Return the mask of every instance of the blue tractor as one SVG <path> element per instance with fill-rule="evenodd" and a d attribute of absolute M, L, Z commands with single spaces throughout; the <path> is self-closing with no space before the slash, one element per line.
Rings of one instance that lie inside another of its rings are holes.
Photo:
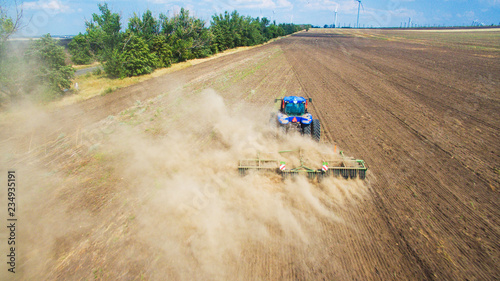
<path fill-rule="evenodd" d="M 276 115 L 277 120 L 276 121 L 279 128 L 284 132 L 296 131 L 307 136 L 311 136 L 315 140 L 319 142 L 320 140 L 321 130 L 320 121 L 317 119 L 313 119 L 313 116 L 308 111 L 308 102 L 312 102 L 311 98 L 305 99 L 307 98 L 296 96 L 287 96 L 281 99 L 275 99 L 275 102 L 281 101 L 280 110 Z"/>

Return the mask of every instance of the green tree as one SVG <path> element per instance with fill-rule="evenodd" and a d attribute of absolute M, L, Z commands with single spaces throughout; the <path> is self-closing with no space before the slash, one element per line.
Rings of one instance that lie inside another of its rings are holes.
<path fill-rule="evenodd" d="M 283 27 L 279 26 L 278 27 L 277 33 L 279 37 L 284 36 L 286 35 L 285 30 L 284 31 Z"/>
<path fill-rule="evenodd" d="M 151 73 L 154 69 L 156 65 L 156 60 L 154 55 L 150 51 L 148 46 L 143 38 L 133 34 L 129 34 L 130 37 L 127 41 L 126 45 L 124 46 L 122 54 L 124 74 L 127 76 L 136 76 Z"/>
<path fill-rule="evenodd" d="M 129 19 L 128 30 L 133 33 L 142 37 L 147 41 L 151 40 L 155 36 L 159 34 L 160 28 L 160 22 L 153 16 L 151 11 L 147 10 L 142 16 L 142 21 L 136 13 L 134 13 L 133 17 Z"/>
<path fill-rule="evenodd" d="M 189 16 L 189 11 L 181 8 L 180 13 L 172 18 L 167 18 L 164 14 L 160 14 L 161 26 L 161 32 L 167 39 L 168 43 L 172 48 L 173 61 L 183 61 L 193 58 L 207 56 L 211 54 L 212 37 L 209 29 L 205 28 L 205 21 Z"/>
<path fill-rule="evenodd" d="M 222 14 L 212 16 L 211 28 L 214 38 L 214 42 L 216 47 L 218 51 L 222 51 L 228 49 L 240 46 L 250 45 L 249 35 L 250 33 L 250 25 L 251 19 L 239 15 L 237 11 L 234 11 L 230 14 L 226 11 L 223 16 Z"/>
<path fill-rule="evenodd" d="M 92 14 L 92 21 L 86 23 L 86 31 L 89 41 L 91 50 L 98 55 L 98 59 L 102 62 L 107 61 L 121 42 L 122 38 L 121 39 L 122 34 L 120 32 L 121 28 L 120 19 L 120 15 L 116 13 L 112 13 L 108 7 L 107 3 L 102 4 L 97 4 L 101 13 L 99 16 L 97 13 Z"/>
<path fill-rule="evenodd" d="M 221 14 L 212 16 L 211 29 L 213 36 L 214 47 L 219 51 L 241 46 L 248 46 L 260 44 L 272 38 L 279 36 L 280 30 L 274 25 L 268 26 L 270 21 L 266 18 L 261 19 L 257 18 L 245 17 L 241 16 L 234 10 L 230 15 L 227 11 L 223 14 Z"/>
<path fill-rule="evenodd" d="M 212 16 L 211 27 L 212 34 L 214 35 L 214 44 L 217 51 L 223 51 L 229 48 L 234 47 L 234 42 L 230 30 L 230 15 L 226 10 L 223 16 L 222 14 L 216 15 L 218 14 Z"/>
<path fill-rule="evenodd" d="M 312 25 L 298 25 L 282 23 L 278 26 L 280 27 L 285 31 L 285 35 L 291 34 L 301 30 L 307 27 L 311 28 L 309 27 Z"/>
<path fill-rule="evenodd" d="M 44 95 L 39 99 L 46 100 L 63 94 L 63 89 L 68 89 L 71 85 L 71 80 L 74 74 L 74 70 L 72 67 L 65 64 L 65 57 L 64 48 L 57 45 L 57 40 L 55 40 L 48 34 L 37 40 L 33 40 L 30 44 L 25 57 L 28 68 L 30 72 L 29 78 L 30 80 L 28 83 L 37 94 L 41 94 L 40 89 Z"/>
<path fill-rule="evenodd" d="M 268 40 L 278 37 L 278 27 L 275 25 L 273 24 L 266 28 L 266 32 L 265 35 Z"/>
<path fill-rule="evenodd" d="M 135 12 L 133 17 L 129 19 L 128 28 L 127 32 L 140 37 L 144 40 L 152 55 L 153 63 L 153 69 L 170 66 L 172 58 L 172 49 L 168 43 L 165 35 L 160 34 L 161 20 L 156 19 L 152 14 L 150 10 L 147 10 L 142 16 L 142 20 Z M 148 66 L 151 65 L 148 61 Z"/>
<path fill-rule="evenodd" d="M 246 36 L 249 38 L 248 45 L 253 46 L 251 45 L 256 45 L 264 43 L 266 40 L 261 31 L 260 27 L 260 23 L 258 19 L 251 19 L 249 23 L 249 28 Z"/>
<path fill-rule="evenodd" d="M 11 18 L 6 15 L 2 9 L 1 5 L 0 7 L 0 49 L 3 49 L 3 46 L 6 41 L 11 34 L 15 32 L 14 24 Z"/>
<path fill-rule="evenodd" d="M 163 35 L 158 35 L 153 37 L 153 39 L 148 43 L 150 51 L 154 57 L 155 67 L 156 68 L 169 67 L 172 62 L 172 48 L 168 43 L 167 38 Z"/>
<path fill-rule="evenodd" d="M 4 49 L 4 45 L 8 38 L 18 30 L 21 26 L 21 21 L 23 13 L 22 5 L 18 5 L 16 0 L 13 2 L 14 6 L 16 10 L 15 18 L 8 16 L 8 7 L 4 6 L 0 3 L 0 52 Z"/>
<path fill-rule="evenodd" d="M 264 17 L 260 20 L 261 30 L 261 31 L 266 40 L 266 41 L 270 39 L 268 36 L 268 26 L 270 22 L 266 17 Z"/>
<path fill-rule="evenodd" d="M 71 59 L 74 63 L 79 65 L 92 63 L 93 59 L 93 56 L 91 52 L 90 43 L 86 35 L 80 33 L 74 37 L 68 45 L 69 52 L 71 56 Z"/>
<path fill-rule="evenodd" d="M 126 76 L 126 74 L 124 66 L 124 58 L 120 49 L 117 48 L 112 51 L 103 67 L 107 75 L 114 78 L 122 78 Z"/>

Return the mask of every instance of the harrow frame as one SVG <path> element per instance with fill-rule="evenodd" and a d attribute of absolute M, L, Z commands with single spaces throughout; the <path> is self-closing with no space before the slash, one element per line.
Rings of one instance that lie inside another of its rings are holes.
<path fill-rule="evenodd" d="M 341 158 L 336 160 L 322 160 L 322 168 L 316 169 L 306 166 L 303 160 L 302 156 L 300 156 L 300 166 L 295 168 L 286 169 L 286 162 L 275 159 L 261 159 L 258 153 L 256 159 L 249 159 L 239 160 L 238 171 L 243 177 L 249 170 L 270 171 L 281 174 L 283 179 L 289 178 L 301 174 L 307 174 L 309 179 L 320 179 L 331 176 L 342 177 L 345 179 L 353 179 L 358 178 L 362 180 L 366 179 L 366 172 L 368 168 L 363 160 L 347 157 L 340 151 Z M 292 152 L 295 150 L 288 150 L 286 151 L 279 151 L 279 153 Z"/>

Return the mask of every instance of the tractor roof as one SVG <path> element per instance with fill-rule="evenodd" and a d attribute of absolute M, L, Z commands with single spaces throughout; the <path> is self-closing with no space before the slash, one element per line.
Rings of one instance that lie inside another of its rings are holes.
<path fill-rule="evenodd" d="M 289 103 L 293 103 L 295 101 L 298 103 L 305 103 L 306 101 L 307 100 L 303 97 L 295 96 L 286 96 L 282 99 L 286 102 Z"/>

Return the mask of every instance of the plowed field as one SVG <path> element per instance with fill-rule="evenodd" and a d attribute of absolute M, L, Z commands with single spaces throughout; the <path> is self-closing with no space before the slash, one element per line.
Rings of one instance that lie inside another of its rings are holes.
<path fill-rule="evenodd" d="M 500 30 L 439 33 L 382 30 L 309 30 L 255 48 L 209 60 L 148 81 L 51 112 L 34 108 L 26 109 L 14 120 L 2 120 L 2 170 L 15 169 L 18 176 L 18 273 L 11 275 L 3 261 L 1 277 L 24 279 L 173 280 L 500 280 L 500 193 Z M 366 181 L 331 178 L 319 183 L 300 177 L 283 181 L 278 175 L 253 173 L 241 178 L 236 169 L 238 159 L 254 157 L 258 153 L 280 158 L 275 151 L 302 148 L 310 162 L 320 163 L 319 154 L 334 154 L 334 145 L 353 157 L 365 160 L 369 167 Z M 320 145 L 299 135 L 279 135 L 267 124 L 274 99 L 288 95 L 312 97 L 310 112 L 322 122 L 322 139 Z M 7 243 L 2 242 L 0 253 L 7 253 Z M 0 202 L 7 202 L 7 194 L 2 190 Z M 2 237 L 9 236 L 4 227 Z"/>

